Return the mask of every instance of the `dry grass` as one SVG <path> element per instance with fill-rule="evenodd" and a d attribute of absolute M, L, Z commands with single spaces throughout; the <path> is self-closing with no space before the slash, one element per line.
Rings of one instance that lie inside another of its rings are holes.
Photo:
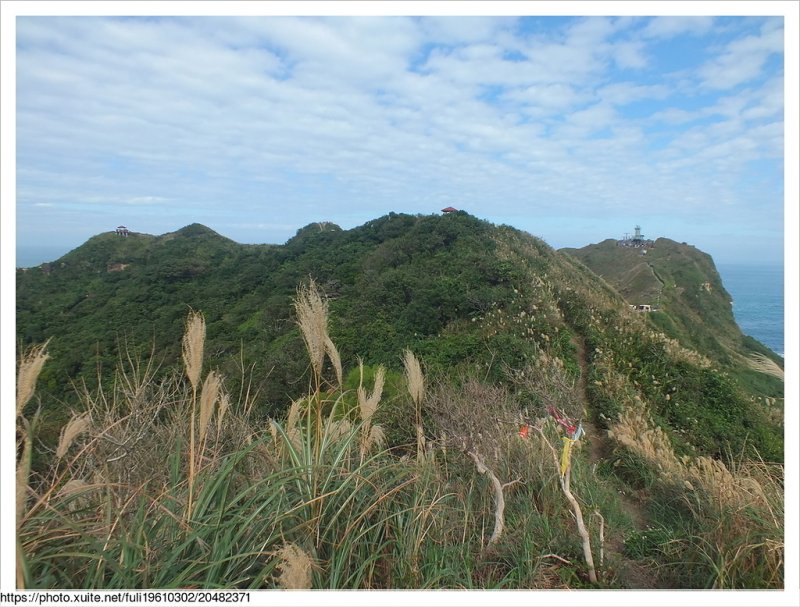
<path fill-rule="evenodd" d="M 642 409 L 630 408 L 621 415 L 619 420 L 612 428 L 611 435 L 616 441 L 644 459 L 661 473 L 664 479 L 692 492 L 700 490 L 709 508 L 717 512 L 755 507 L 765 509 L 777 527 L 778 523 L 759 477 L 766 479 L 767 475 L 746 473 L 747 466 L 739 466 L 739 470 L 732 470 L 721 461 L 704 456 L 692 458 L 685 457 L 678 459 L 665 432 L 654 424 Z"/>
<path fill-rule="evenodd" d="M 286 425 L 286 430 L 287 436 L 294 447 L 299 450 L 301 437 L 300 433 L 299 424 L 303 404 L 306 403 L 306 399 L 301 398 L 293 401 L 289 409 Z M 270 428 L 275 428 L 272 424 Z"/>
<path fill-rule="evenodd" d="M 201 394 L 200 403 L 198 437 L 199 442 L 202 446 L 205 442 L 208 426 L 214 411 L 215 406 L 219 400 L 222 382 L 220 375 L 212 370 L 207 376 L 204 382 Z"/>
<path fill-rule="evenodd" d="M 732 470 L 722 462 L 708 457 L 699 457 L 687 463 L 686 473 L 690 480 L 703 489 L 711 507 L 718 512 L 731 512 L 749 509 L 757 509 L 769 514 L 769 519 L 777 530 L 781 527 L 772 505 L 775 501 L 775 497 L 781 493 L 780 489 L 771 474 L 767 473 L 765 466 L 749 462 Z"/>
<path fill-rule="evenodd" d="M 327 304 L 323 299 L 315 282 L 311 280 L 308 285 L 301 285 L 298 289 L 294 304 L 298 323 L 302 334 L 315 376 L 321 378 L 326 350 L 329 340 L 327 324 L 328 317 Z"/>
<path fill-rule="evenodd" d="M 19 365 L 17 380 L 16 415 L 21 415 L 24 408 L 33 395 L 36 382 L 45 362 L 49 357 L 46 351 L 49 340 L 43 344 L 32 348 L 27 352 L 22 355 Z"/>
<path fill-rule="evenodd" d="M 425 391 L 425 383 L 420 363 L 411 350 L 406 349 L 404 352 L 404 359 L 405 375 L 409 393 L 414 403 L 418 408 L 424 397 Z"/>
<path fill-rule="evenodd" d="M 18 528 L 26 510 L 28 495 L 28 485 L 32 452 L 32 436 L 30 436 L 30 428 L 28 422 L 22 418 L 22 453 L 19 461 L 17 465 L 16 476 L 16 519 Z"/>
<path fill-rule="evenodd" d="M 91 419 L 89 414 L 85 413 L 83 414 L 75 414 L 65 426 L 62 430 L 56 452 L 56 458 L 61 459 L 65 456 L 71 445 L 76 438 L 91 428 Z"/>
<path fill-rule="evenodd" d="M 331 443 L 336 443 L 345 437 L 350 435 L 353 430 L 352 424 L 345 418 L 340 419 L 330 418 L 326 425 L 326 433 Z"/>
<path fill-rule="evenodd" d="M 359 385 L 357 392 L 360 414 L 362 421 L 369 424 L 381 398 L 385 380 L 385 367 L 379 366 L 375 374 L 374 385 L 371 395 L 367 395 L 366 390 L 363 385 Z M 360 371 L 363 383 L 363 364 L 360 360 Z"/>
<path fill-rule="evenodd" d="M 685 466 L 675 455 L 668 437 L 661 428 L 654 425 L 639 401 L 639 406 L 632 406 L 626 409 L 620 416 L 618 421 L 611 428 L 610 434 L 616 441 L 647 461 L 665 476 L 674 479 L 682 478 L 686 476 Z"/>
<path fill-rule="evenodd" d="M 668 337 L 661 332 L 651 331 L 649 335 L 656 343 L 663 344 L 668 355 L 673 359 L 687 362 L 701 368 L 711 368 L 712 364 L 709 358 L 691 349 L 686 348 L 681 345 L 679 341 Z"/>
<path fill-rule="evenodd" d="M 191 311 L 188 316 L 183 340 L 182 354 L 186 373 L 192 387 L 192 391 L 188 459 L 189 471 L 188 475 L 189 493 L 187 505 L 187 517 L 191 516 L 193 501 L 194 482 L 196 473 L 196 413 L 197 401 L 196 397 L 202 369 L 204 344 L 205 340 L 206 328 L 204 317 L 199 312 Z"/>
<path fill-rule="evenodd" d="M 327 353 L 335 372 L 339 389 L 341 389 L 343 384 L 343 374 L 341 360 L 338 350 L 332 340 L 328 337 L 326 337 L 325 346 L 326 353 Z"/>
<path fill-rule="evenodd" d="M 750 367 L 757 371 L 776 377 L 779 379 L 784 380 L 784 370 L 776 363 L 774 361 L 763 355 L 758 353 L 753 353 L 747 361 Z"/>
<path fill-rule="evenodd" d="M 22 414 L 23 410 L 34 394 L 35 386 L 39 375 L 48 357 L 46 350 L 49 340 L 43 344 L 35 347 L 22 354 L 18 368 L 17 383 L 16 409 L 18 441 L 17 450 L 20 455 L 16 470 L 16 524 L 19 528 L 27 507 L 29 492 L 29 481 L 33 447 L 33 440 L 31 424 Z M 21 559 L 17 561 L 17 578 L 19 583 L 22 576 L 20 568 Z"/>
<path fill-rule="evenodd" d="M 385 433 L 382 427 L 378 425 L 371 425 L 368 434 L 364 433 L 361 449 L 362 454 L 365 455 L 373 449 L 383 447 L 386 441 Z"/>
<path fill-rule="evenodd" d="M 671 564 L 679 577 L 682 563 L 687 560 L 704 564 L 709 572 L 703 582 L 718 588 L 745 587 L 780 587 L 783 582 L 783 469 L 760 462 L 748 461 L 726 464 L 706 456 L 677 458 L 664 432 L 654 425 L 643 409 L 634 407 L 625 411 L 612 429 L 612 436 L 618 443 L 644 459 L 652 467 L 660 472 L 659 485 L 671 495 L 680 499 L 691 511 L 699 531 L 673 544 L 674 560 Z"/>
<path fill-rule="evenodd" d="M 697 552 L 714 573 L 713 588 L 752 587 L 780 588 L 783 584 L 784 548 L 782 467 L 768 466 L 762 462 L 747 461 L 737 465 L 734 461 L 728 466 L 711 458 L 700 457 L 687 465 L 688 475 L 699 489 L 684 497 L 698 521 L 703 521 L 704 532 L 699 535 L 695 544 Z"/>
<path fill-rule="evenodd" d="M 313 561 L 310 555 L 294 543 L 287 543 L 276 553 L 280 561 L 278 567 L 281 572 L 278 581 L 281 587 L 285 589 L 312 589 L 312 577 Z"/>
<path fill-rule="evenodd" d="M 362 458 L 374 447 L 383 444 L 385 436 L 382 428 L 377 425 L 372 425 L 372 418 L 381 399 L 385 380 L 385 370 L 384 366 L 379 366 L 375 374 L 373 391 L 368 395 L 363 384 L 363 362 L 359 361 L 359 365 L 361 381 L 357 391 L 357 397 L 362 424 L 361 428 L 360 451 Z"/>
<path fill-rule="evenodd" d="M 221 434 L 223 421 L 230 407 L 230 395 L 224 391 L 220 394 L 218 406 L 217 421 L 217 433 Z"/>
<path fill-rule="evenodd" d="M 183 347 L 182 351 L 186 374 L 193 388 L 196 392 L 199 385 L 199 380 L 202 370 L 203 354 L 206 331 L 206 327 L 204 318 L 200 312 L 191 311 L 187 319 L 185 331 L 183 338 Z"/>
<path fill-rule="evenodd" d="M 421 410 L 422 404 L 425 394 L 425 382 L 420 363 L 413 353 L 409 348 L 404 351 L 404 361 L 405 375 L 408 391 L 411 397 L 415 407 L 415 425 L 417 441 L 417 458 L 421 462 L 425 452 L 425 438 L 422 423 L 422 414 Z"/>

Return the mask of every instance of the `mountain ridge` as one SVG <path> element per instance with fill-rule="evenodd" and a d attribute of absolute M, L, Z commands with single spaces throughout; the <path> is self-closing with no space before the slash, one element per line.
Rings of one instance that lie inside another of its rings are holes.
<path fill-rule="evenodd" d="M 239 377 L 241 360 L 254 360 L 265 412 L 276 412 L 291 398 L 308 370 L 291 303 L 298 284 L 313 278 L 326 295 L 331 309 L 331 333 L 347 364 L 362 356 L 366 363 L 397 367 L 402 350 L 409 347 L 423 359 L 433 376 L 450 377 L 455 373 L 478 374 L 489 382 L 510 383 L 509 374 L 530 365 L 544 352 L 560 360 L 573 374 L 581 371 L 574 340 L 587 343 L 588 373 L 595 382 L 606 382 L 605 353 L 612 348 L 616 373 L 624 370 L 631 388 L 656 401 L 667 396 L 664 385 L 641 386 L 646 373 L 684 387 L 686 397 L 655 413 L 668 428 L 690 432 L 682 416 L 700 400 L 740 402 L 730 421 L 693 432 L 689 441 L 674 433 L 676 443 L 708 452 L 723 450 L 731 435 L 739 448 L 752 428 L 747 427 L 747 407 L 764 407 L 763 399 L 783 396 L 781 381 L 745 368 L 737 357 L 714 348 L 713 335 L 701 340 L 681 329 L 697 321 L 668 310 L 645 314 L 632 312 L 610 280 L 601 278 L 577 256 L 557 251 L 539 239 L 508 226 L 496 226 L 461 212 L 442 216 L 415 216 L 391 213 L 349 230 L 321 222 L 304 226 L 284 245 L 240 245 L 197 223 L 162 236 L 101 234 L 42 269 L 17 273 L 18 340 L 24 345 L 51 339 L 52 362 L 41 375 L 45 391 L 62 398 L 69 381 L 79 378 L 91 386 L 100 369 L 113 369 L 126 347 L 141 351 L 150 342 L 167 369 L 180 361 L 180 332 L 188 309 L 202 310 L 208 323 L 209 365 L 222 370 L 227 377 Z M 681 281 L 702 278 L 712 291 L 689 294 L 699 302 L 725 292 L 709 255 L 692 253 L 693 267 L 677 272 L 659 267 L 660 251 L 668 254 L 672 244 L 660 238 L 647 259 L 667 281 L 675 279 L 670 293 L 686 289 Z M 618 398 L 589 383 L 595 415 L 614 416 L 621 411 Z M 760 440 L 775 458 L 780 450 L 763 423 Z M 748 343 L 739 343 L 738 357 L 746 357 Z M 670 252 L 677 259 L 690 254 L 682 250 Z M 707 412 L 709 423 L 719 415 L 712 409 Z M 596 255 L 609 255 L 605 244 Z M 675 365 L 688 365 L 680 374 Z"/>
<path fill-rule="evenodd" d="M 782 364 L 782 358 L 762 344 L 742 333 L 733 315 L 732 298 L 725 288 L 712 257 L 694 246 L 664 238 L 657 238 L 652 248 L 638 250 L 619 246 L 616 241 L 609 239 L 579 248 L 566 248 L 560 250 L 574 256 L 614 287 L 630 305 L 651 305 L 656 311 L 649 315 L 659 328 L 692 347 L 710 352 L 721 362 L 730 363 L 732 358 L 744 356 L 752 350 L 769 357 L 777 363 Z"/>

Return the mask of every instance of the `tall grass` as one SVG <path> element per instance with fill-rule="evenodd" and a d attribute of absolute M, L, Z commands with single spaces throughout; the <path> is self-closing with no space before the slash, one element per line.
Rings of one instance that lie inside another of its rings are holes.
<path fill-rule="evenodd" d="M 784 379 L 784 370 L 776 363 L 762 354 L 757 353 L 753 353 L 747 361 L 750 366 L 757 371 L 776 377 L 782 380 Z"/>
<path fill-rule="evenodd" d="M 204 318 L 200 313 L 191 311 L 187 320 L 186 327 L 183 339 L 183 347 L 182 351 L 186 374 L 190 382 L 192 391 L 190 421 L 188 460 L 189 464 L 188 481 L 189 492 L 187 503 L 187 517 L 191 517 L 193 502 L 194 482 L 196 474 L 196 460 L 197 456 L 195 448 L 196 435 L 195 428 L 196 423 L 197 393 L 201 374 L 206 330 Z"/>
<path fill-rule="evenodd" d="M 390 587 L 398 580 L 406 580 L 405 562 L 422 562 L 437 513 L 448 497 L 431 489 L 416 466 L 392 457 L 382 450 L 382 429 L 372 421 L 382 395 L 384 373 L 379 370 L 371 387 L 361 383 L 355 391 L 355 409 L 341 387 L 342 372 L 336 348 L 326 333 L 326 306 L 313 284 L 299 292 L 297 308 L 311 360 L 313 376 L 308 394 L 293 401 L 285 420 L 257 420 L 252 403 L 232 403 L 215 370 L 202 377 L 204 323 L 199 313 L 190 313 L 184 338 L 184 378 L 175 375 L 156 383 L 150 367 L 128 359 L 111 388 L 83 394 L 84 408 L 65 425 L 52 465 L 28 486 L 22 457 L 20 477 L 20 586 L 74 588 L 99 587 L 284 587 L 345 588 Z M 35 382 L 34 364 L 41 368 L 43 348 L 24 359 L 19 373 L 21 385 Z M 335 382 L 324 379 L 323 356 L 331 360 Z"/>
<path fill-rule="evenodd" d="M 344 389 L 342 361 L 327 331 L 327 303 L 315 284 L 300 287 L 294 307 L 309 357 L 311 377 L 306 390 L 287 401 L 286 413 L 273 419 L 260 418 L 257 395 L 246 390 L 234 398 L 225 390 L 225 379 L 215 370 L 204 370 L 204 322 L 200 313 L 189 313 L 183 344 L 183 368 L 158 380 L 153 362 L 124 355 L 113 383 L 80 393 L 83 405 L 64 426 L 56 452 L 41 454 L 49 463 L 32 473 L 29 464 L 36 444 L 37 420 L 23 416 L 47 353 L 43 346 L 22 357 L 18 378 L 18 587 L 33 588 L 519 588 L 600 587 L 616 584 L 613 567 L 598 567 L 596 584 L 588 581 L 582 542 L 575 532 L 575 520 L 559 485 L 559 470 L 547 441 L 558 444 L 559 433 L 551 423 L 539 426 L 546 440 L 519 437 L 519 423 L 531 421 L 554 399 L 563 410 L 578 406 L 575 384 L 557 360 L 544 356 L 525 374 L 527 385 L 516 394 L 467 376 L 450 381 L 423 377 L 421 362 L 408 350 L 403 355 L 406 386 L 385 403 L 388 371 L 359 364 L 357 384 Z M 695 523 L 690 532 L 661 547 L 675 558 L 694 563 L 695 585 L 740 586 L 781 584 L 782 545 L 776 532 L 782 522 L 780 471 L 758 462 L 739 461 L 736 466 L 677 458 L 645 414 L 628 413 L 613 430 L 620 444 L 659 468 L 658 482 L 671 490 L 678 485 L 683 507 Z M 621 520 L 613 493 L 595 474 L 578 446 L 570 470 L 573 492 L 588 516 L 584 524 L 596 547 L 602 530 L 616 534 Z M 405 425 L 401 435 L 418 445 L 386 445 L 387 423 Z M 394 407 L 404 415 L 380 416 L 385 407 Z"/>
<path fill-rule="evenodd" d="M 550 507 L 553 473 L 535 442 L 522 443 L 515 432 L 502 432 L 501 450 L 483 455 L 507 481 L 503 490 L 510 506 L 507 532 L 486 550 L 496 509 L 485 481 L 459 453 L 431 435 L 421 458 L 397 456 L 382 448 L 374 417 L 381 404 L 384 375 L 379 369 L 368 386 L 363 380 L 350 394 L 321 378 L 313 378 L 307 394 L 294 400 L 284 418 L 265 422 L 245 413 L 256 409 L 249 403 L 232 403 L 222 406 L 228 397 L 213 370 L 194 387 L 188 377 L 176 374 L 156 383 L 150 366 L 130 360 L 110 389 L 84 394 L 84 407 L 64 429 L 59 458 L 29 484 L 30 505 L 24 510 L 19 526 L 20 586 L 43 588 L 485 588 L 553 586 L 553 567 L 543 555 L 561 553 L 566 563 L 578 554 L 563 507 Z M 474 383 L 471 396 L 505 399 L 509 396 Z M 425 393 L 417 392 L 421 412 L 406 423 L 421 428 Z M 196 424 L 186 415 L 199 391 Z M 571 584 L 581 583 L 580 577 L 571 573 Z M 195 450 L 187 449 L 195 435 Z"/>
<path fill-rule="evenodd" d="M 728 464 L 705 456 L 680 458 L 676 456 L 666 435 L 652 421 L 642 409 L 631 408 L 624 413 L 612 429 L 616 441 L 659 473 L 651 477 L 651 490 L 666 503 L 674 503 L 673 512 L 683 516 L 664 518 L 663 524 L 673 527 L 658 548 L 666 573 L 667 583 L 714 588 L 780 588 L 783 584 L 784 547 L 783 536 L 783 467 L 759 461 L 730 459 Z"/>
<path fill-rule="evenodd" d="M 21 355 L 17 373 L 16 418 L 18 443 L 16 453 L 20 454 L 17 462 L 15 483 L 16 493 L 15 507 L 17 532 L 21 528 L 30 495 L 29 480 L 33 450 L 33 444 L 39 413 L 35 414 L 33 420 L 29 421 L 22 413 L 34 395 L 35 385 L 48 357 L 46 350 L 49 340 L 43 344 L 30 349 Z M 26 588 L 26 566 L 23 549 L 18 538 L 17 543 L 17 565 L 16 569 L 17 587 Z"/>

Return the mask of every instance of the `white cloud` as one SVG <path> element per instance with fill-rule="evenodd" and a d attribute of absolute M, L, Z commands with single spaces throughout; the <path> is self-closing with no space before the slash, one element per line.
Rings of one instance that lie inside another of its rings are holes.
<path fill-rule="evenodd" d="M 496 40 L 497 36 L 515 25 L 516 19 L 507 17 L 454 17 L 424 17 L 420 22 L 422 30 L 427 40 L 433 43 L 459 45 Z"/>
<path fill-rule="evenodd" d="M 605 19 L 566 20 L 549 29 L 505 19 L 161 19 L 43 19 L 20 19 L 18 57 L 18 192 L 20 205 L 51 204 L 64 212 L 107 213 L 95 221 L 105 225 L 111 215 L 126 213 L 126 224 L 203 221 L 273 237 L 284 228 L 327 218 L 343 225 L 394 210 L 421 212 L 441 209 L 440 201 L 488 215 L 546 213 L 570 204 L 573 212 L 599 216 L 646 198 L 651 206 L 695 213 L 699 203 L 724 189 L 742 209 L 749 203 L 736 189 L 736 176 L 721 171 L 727 153 L 726 169 L 775 154 L 782 107 L 780 73 L 725 96 L 691 87 L 688 77 L 680 83 L 650 68 L 658 48 L 635 36 L 640 21 Z M 775 29 L 764 28 L 756 41 L 741 35 L 719 51 L 720 55 L 773 52 Z M 656 125 L 664 142 L 651 150 L 648 132 Z M 680 31 L 677 25 L 647 23 L 650 32 Z"/>
<path fill-rule="evenodd" d="M 700 119 L 702 117 L 700 113 L 689 111 L 673 107 L 655 112 L 650 116 L 650 121 L 654 123 L 664 123 L 674 125 L 684 124 L 690 122 Z"/>
<path fill-rule="evenodd" d="M 670 89 L 664 85 L 639 85 L 629 82 L 622 82 L 605 85 L 597 90 L 597 94 L 600 99 L 605 102 L 616 105 L 623 105 L 649 99 L 656 100 L 666 98 L 670 93 Z"/>
<path fill-rule="evenodd" d="M 729 89 L 762 76 L 763 66 L 770 55 L 783 53 L 783 28 L 776 26 L 776 20 L 771 20 L 764 25 L 758 35 L 750 35 L 736 39 L 728 44 L 722 53 L 700 68 L 698 72 L 704 87 L 712 89 Z"/>
<path fill-rule="evenodd" d="M 640 69 L 646 67 L 648 63 L 647 56 L 644 47 L 644 43 L 640 41 L 629 41 L 627 42 L 621 42 L 614 45 L 613 57 L 616 64 L 623 69 Z"/>
<path fill-rule="evenodd" d="M 698 36 L 706 33 L 714 26 L 714 18 L 709 16 L 663 16 L 652 18 L 642 31 L 642 35 L 646 37 L 659 38 L 670 38 L 682 35 L 689 35 Z"/>
<path fill-rule="evenodd" d="M 551 84 L 538 84 L 512 90 L 506 94 L 506 98 L 513 102 L 529 104 L 537 108 L 554 111 L 567 112 L 577 105 L 590 101 L 591 95 L 584 93 L 579 93 L 575 87 L 562 83 L 553 83 Z"/>

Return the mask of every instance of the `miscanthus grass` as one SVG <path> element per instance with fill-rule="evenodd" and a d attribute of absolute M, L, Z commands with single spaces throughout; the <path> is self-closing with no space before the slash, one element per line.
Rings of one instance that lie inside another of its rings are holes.
<path fill-rule="evenodd" d="M 91 420 L 89 415 L 85 413 L 83 414 L 75 414 L 65 426 L 62 430 L 55 455 L 57 459 L 63 458 L 75 439 L 91 428 Z"/>
<path fill-rule="evenodd" d="M 151 362 L 123 356 L 113 383 L 80 393 L 83 407 L 64 425 L 58 447 L 38 454 L 46 464 L 31 473 L 30 461 L 37 446 L 37 416 L 24 417 L 47 356 L 44 345 L 21 357 L 18 377 L 17 584 L 20 588 L 254 588 L 262 589 L 515 588 L 582 588 L 614 585 L 614 571 L 602 560 L 603 537 L 619 533 L 619 507 L 578 444 L 571 458 L 571 488 L 586 516 L 585 527 L 597 556 L 596 582 L 590 581 L 573 513 L 565 503 L 551 446 L 561 439 L 555 423 L 544 423 L 527 438 L 519 436 L 520 422 L 533 423 L 543 411 L 523 410 L 550 399 L 566 410 L 576 397 L 562 366 L 536 361 L 539 370 L 558 377 L 533 380 L 524 393 L 536 396 L 525 404 L 509 391 L 474 378 L 425 378 L 421 361 L 408 349 L 402 354 L 404 372 L 361 364 L 349 377 L 328 331 L 327 302 L 313 281 L 299 289 L 294 307 L 309 359 L 311 377 L 306 390 L 287 399 L 284 414 L 268 420 L 261 417 L 257 390 L 244 389 L 237 395 L 228 394 L 222 374 L 204 367 L 205 321 L 199 312 L 190 312 L 185 325 L 182 369 L 157 374 Z M 628 408 L 613 427 L 615 442 L 657 471 L 658 483 L 677 497 L 694 523 L 689 531 L 663 544 L 656 574 L 688 567 L 692 586 L 777 587 L 782 583 L 782 471 L 763 462 L 681 459 L 643 409 Z M 388 424 L 403 424 L 403 444 L 385 444 Z M 540 377 L 529 368 L 524 377 Z"/>
<path fill-rule="evenodd" d="M 381 450 L 383 430 L 373 421 L 383 393 L 385 372 L 379 371 L 370 387 L 361 383 L 353 392 L 356 416 L 351 416 L 350 397 L 342 391 L 339 353 L 325 332 L 327 311 L 313 285 L 300 293 L 298 308 L 308 331 L 308 348 L 316 378 L 307 394 L 292 401 L 286 417 L 265 423 L 253 415 L 253 403 L 234 402 L 224 389 L 224 379 L 214 370 L 202 376 L 205 323 L 199 313 L 190 313 L 183 341 L 184 375 L 156 380 L 146 366 L 131 364 L 110 387 L 83 393 L 85 411 L 77 413 L 65 426 L 51 465 L 28 486 L 24 465 L 19 468 L 19 586 L 46 588 L 233 588 L 387 588 L 403 578 L 401 556 L 422 562 L 442 494 L 427 502 L 415 468 Z M 324 383 L 320 351 L 331 360 L 336 383 Z M 35 375 L 23 364 L 20 385 L 35 384 Z M 33 443 L 27 440 L 21 450 L 23 465 Z M 43 348 L 30 361 L 42 369 Z"/>
<path fill-rule="evenodd" d="M 197 456 L 195 448 L 196 436 L 196 423 L 197 393 L 202 369 L 206 327 L 202 314 L 193 311 L 188 315 L 183 341 L 182 355 L 186 374 L 192 389 L 188 457 L 189 468 L 188 479 L 189 493 L 187 503 L 187 516 L 190 517 L 192 513 L 194 485 L 196 473 L 196 462 Z"/>
<path fill-rule="evenodd" d="M 782 380 L 784 379 L 784 371 L 777 363 L 763 355 L 758 353 L 753 353 L 748 361 L 748 362 L 752 368 L 763 373 L 774 376 Z"/>
<path fill-rule="evenodd" d="M 421 462 L 425 449 L 425 439 L 422 422 L 422 404 L 425 393 L 425 385 L 424 378 L 420 363 L 411 350 L 405 349 L 403 358 L 407 388 L 415 409 L 415 426 L 417 441 L 417 457 Z"/>
<path fill-rule="evenodd" d="M 280 561 L 278 568 L 281 572 L 278 578 L 278 582 L 281 587 L 285 589 L 308 589 L 312 588 L 312 574 L 313 561 L 310 555 L 294 543 L 289 543 L 281 547 L 276 554 Z"/>
<path fill-rule="evenodd" d="M 48 357 L 46 350 L 49 340 L 44 344 L 34 347 L 23 353 L 20 357 L 17 374 L 16 415 L 17 434 L 18 438 L 17 451 L 19 455 L 16 468 L 15 483 L 16 498 L 15 502 L 16 524 L 18 531 L 26 513 L 29 496 L 29 479 L 33 450 L 33 443 L 37 421 L 39 416 L 37 411 L 32 421 L 23 416 L 24 409 L 33 396 L 38 378 Z M 17 545 L 17 564 L 16 571 L 17 585 L 20 589 L 25 587 L 25 561 L 23 551 L 18 540 Z"/>
<path fill-rule="evenodd" d="M 612 429 L 612 435 L 619 444 L 657 472 L 650 490 L 659 495 L 668 496 L 674 507 L 689 514 L 688 524 L 666 520 L 664 524 L 674 526 L 667 542 L 660 547 L 665 577 L 672 583 L 695 587 L 726 588 L 775 588 L 783 586 L 784 545 L 783 538 L 783 467 L 758 461 L 738 461 L 731 456 L 728 463 L 705 456 L 691 457 L 677 457 L 666 434 L 656 426 L 642 408 L 631 408 L 623 413 Z"/>

